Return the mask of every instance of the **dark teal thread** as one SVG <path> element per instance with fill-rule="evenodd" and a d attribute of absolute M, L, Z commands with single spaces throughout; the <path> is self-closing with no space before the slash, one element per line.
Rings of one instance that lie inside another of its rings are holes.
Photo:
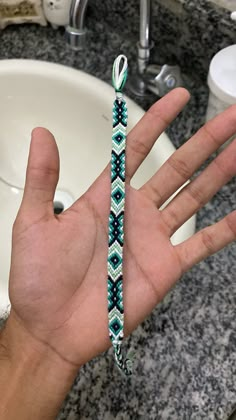
<path fill-rule="evenodd" d="M 124 74 L 119 86 L 117 86 L 115 67 L 116 61 L 113 66 L 112 79 L 115 92 L 120 94 L 115 100 L 113 106 L 113 128 L 112 143 L 111 166 L 111 200 L 109 220 L 109 232 L 108 255 L 107 261 L 108 271 L 107 290 L 108 302 L 109 336 L 113 345 L 116 363 L 120 370 L 127 376 L 132 375 L 132 361 L 130 357 L 124 358 L 122 353 L 121 344 L 124 337 L 124 317 L 123 294 L 123 256 L 124 234 L 124 219 L 125 197 L 125 160 L 127 117 L 128 119 L 127 105 L 121 93 L 127 80 L 127 68 Z"/>

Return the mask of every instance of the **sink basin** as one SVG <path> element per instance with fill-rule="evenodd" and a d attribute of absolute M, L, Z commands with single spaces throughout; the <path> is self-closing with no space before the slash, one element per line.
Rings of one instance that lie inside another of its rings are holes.
<path fill-rule="evenodd" d="M 110 159 L 112 115 L 112 105 L 114 98 L 114 91 L 109 85 L 83 72 L 55 64 L 30 60 L 1 60 L 0 65 L 0 189 L 1 208 L 0 231 L 0 264 L 1 268 L 0 285 L 0 312 L 5 311 L 9 304 L 8 293 L 8 282 L 10 262 L 11 236 L 12 225 L 22 198 L 31 130 L 36 126 L 45 126 L 55 135 L 59 148 L 61 160 L 60 178 L 55 199 L 55 208 L 68 207 L 88 188 Z M 140 186 L 150 177 L 175 150 L 167 135 L 163 133 L 150 154 L 134 178 L 133 185 Z M 180 242 L 192 235 L 195 229 L 195 218 L 191 218 L 173 235 L 172 240 L 175 244 Z M 131 100 L 127 98 L 129 114 L 129 122 L 128 129 L 132 128 L 145 112 Z"/>

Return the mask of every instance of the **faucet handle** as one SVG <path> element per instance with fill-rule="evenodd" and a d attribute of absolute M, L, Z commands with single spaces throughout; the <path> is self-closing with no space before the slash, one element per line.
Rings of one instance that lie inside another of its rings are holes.
<path fill-rule="evenodd" d="M 158 96 L 161 97 L 163 96 L 171 90 L 176 87 L 183 86 L 183 83 L 181 75 L 180 67 L 176 65 L 172 66 L 166 64 L 162 66 L 153 64 L 147 66 L 145 73 L 145 81 L 149 90 L 150 90 Z"/>

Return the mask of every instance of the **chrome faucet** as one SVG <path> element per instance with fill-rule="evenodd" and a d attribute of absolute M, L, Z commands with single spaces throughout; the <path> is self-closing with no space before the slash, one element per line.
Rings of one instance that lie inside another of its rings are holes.
<path fill-rule="evenodd" d="M 75 50 L 81 50 L 85 47 L 86 37 L 86 32 L 84 23 L 85 19 L 86 11 L 88 3 L 88 0 L 72 0 L 70 11 L 70 17 L 69 24 L 66 28 L 66 39 L 71 48 Z"/>
<path fill-rule="evenodd" d="M 151 0 L 140 0 L 140 32 L 139 41 L 137 46 L 138 52 L 138 67 L 137 74 L 131 78 L 130 87 L 135 94 L 139 96 L 146 96 L 149 90 L 160 97 L 163 96 L 175 87 L 183 86 L 180 69 L 178 65 L 172 66 L 166 64 L 162 65 L 154 64 L 149 64 L 151 51 L 155 44 L 151 40 L 150 34 L 151 8 Z"/>
<path fill-rule="evenodd" d="M 150 38 L 151 0 L 140 0 L 140 35 L 138 45 L 138 70 L 136 75 L 131 77 L 130 88 L 137 96 L 146 96 L 148 91 L 154 92 L 157 96 L 162 96 L 177 86 L 182 86 L 182 80 L 179 66 L 172 66 L 165 64 L 163 66 L 156 64 L 149 64 L 151 50 L 154 45 Z M 80 50 L 85 47 L 86 33 L 84 22 L 88 3 L 88 0 L 72 0 L 70 11 L 70 19 L 69 24 L 66 28 L 66 40 L 73 50 Z"/>

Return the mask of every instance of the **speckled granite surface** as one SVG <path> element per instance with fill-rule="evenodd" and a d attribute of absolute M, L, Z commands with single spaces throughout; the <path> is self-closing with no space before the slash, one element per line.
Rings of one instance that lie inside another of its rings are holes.
<path fill-rule="evenodd" d="M 162 63 L 163 58 L 169 63 L 177 63 L 194 78 L 199 77 L 203 80 L 205 80 L 210 61 L 214 54 L 221 49 L 236 42 L 236 25 L 230 20 L 230 13 L 227 9 L 214 5 L 209 0 L 181 0 L 178 11 L 172 11 L 172 4 L 175 0 L 152 0 L 152 37 L 155 41 L 156 46 L 153 51 L 154 59 Z M 104 12 L 106 16 L 106 23 L 110 26 L 110 30 L 122 31 L 122 37 L 131 38 L 134 40 L 134 47 L 138 38 L 139 24 L 139 1 L 135 0 L 118 0 L 114 2 L 104 2 L 101 4 L 100 0 L 90 0 L 90 4 L 95 6 L 90 8 L 91 17 L 96 18 L 104 19 Z"/>
<path fill-rule="evenodd" d="M 136 348 L 137 364 L 134 376 L 127 380 L 115 369 L 112 350 L 90 362 L 81 370 L 62 408 L 57 420 L 78 420 L 87 419 L 96 420 L 226 420 L 236 403 L 236 284 L 235 280 L 236 264 L 236 243 L 200 264 L 185 275 L 166 298 L 128 340 Z M 80 68 L 109 82 L 112 62 L 119 51 L 126 53 L 132 67 L 135 57 L 135 33 L 130 30 L 130 37 L 120 37 L 117 32 L 117 26 L 104 28 L 103 24 L 94 22 L 92 8 L 88 22 L 90 38 L 89 50 L 78 54 L 72 53 L 65 47 L 62 29 L 56 32 L 49 28 L 42 28 L 35 26 L 8 27 L 0 36 L 0 59 L 21 57 L 47 60 Z M 191 81 L 192 99 L 186 108 L 167 131 L 176 147 L 180 145 L 203 123 L 207 100 L 207 89 L 203 81 L 205 72 L 203 64 L 197 63 L 201 69 L 200 76 L 184 67 Z M 197 222 L 198 229 L 220 219 L 231 210 L 236 208 L 235 181 L 234 180 L 222 189 L 206 207 L 199 212 Z M 161 60 L 168 58 L 169 51 L 165 54 L 164 48 L 159 50 Z M 146 109 L 153 100 L 153 98 L 139 103 Z M 168 34 L 164 34 L 163 43 L 168 42 Z M 167 11 L 162 9 L 163 20 Z"/>

